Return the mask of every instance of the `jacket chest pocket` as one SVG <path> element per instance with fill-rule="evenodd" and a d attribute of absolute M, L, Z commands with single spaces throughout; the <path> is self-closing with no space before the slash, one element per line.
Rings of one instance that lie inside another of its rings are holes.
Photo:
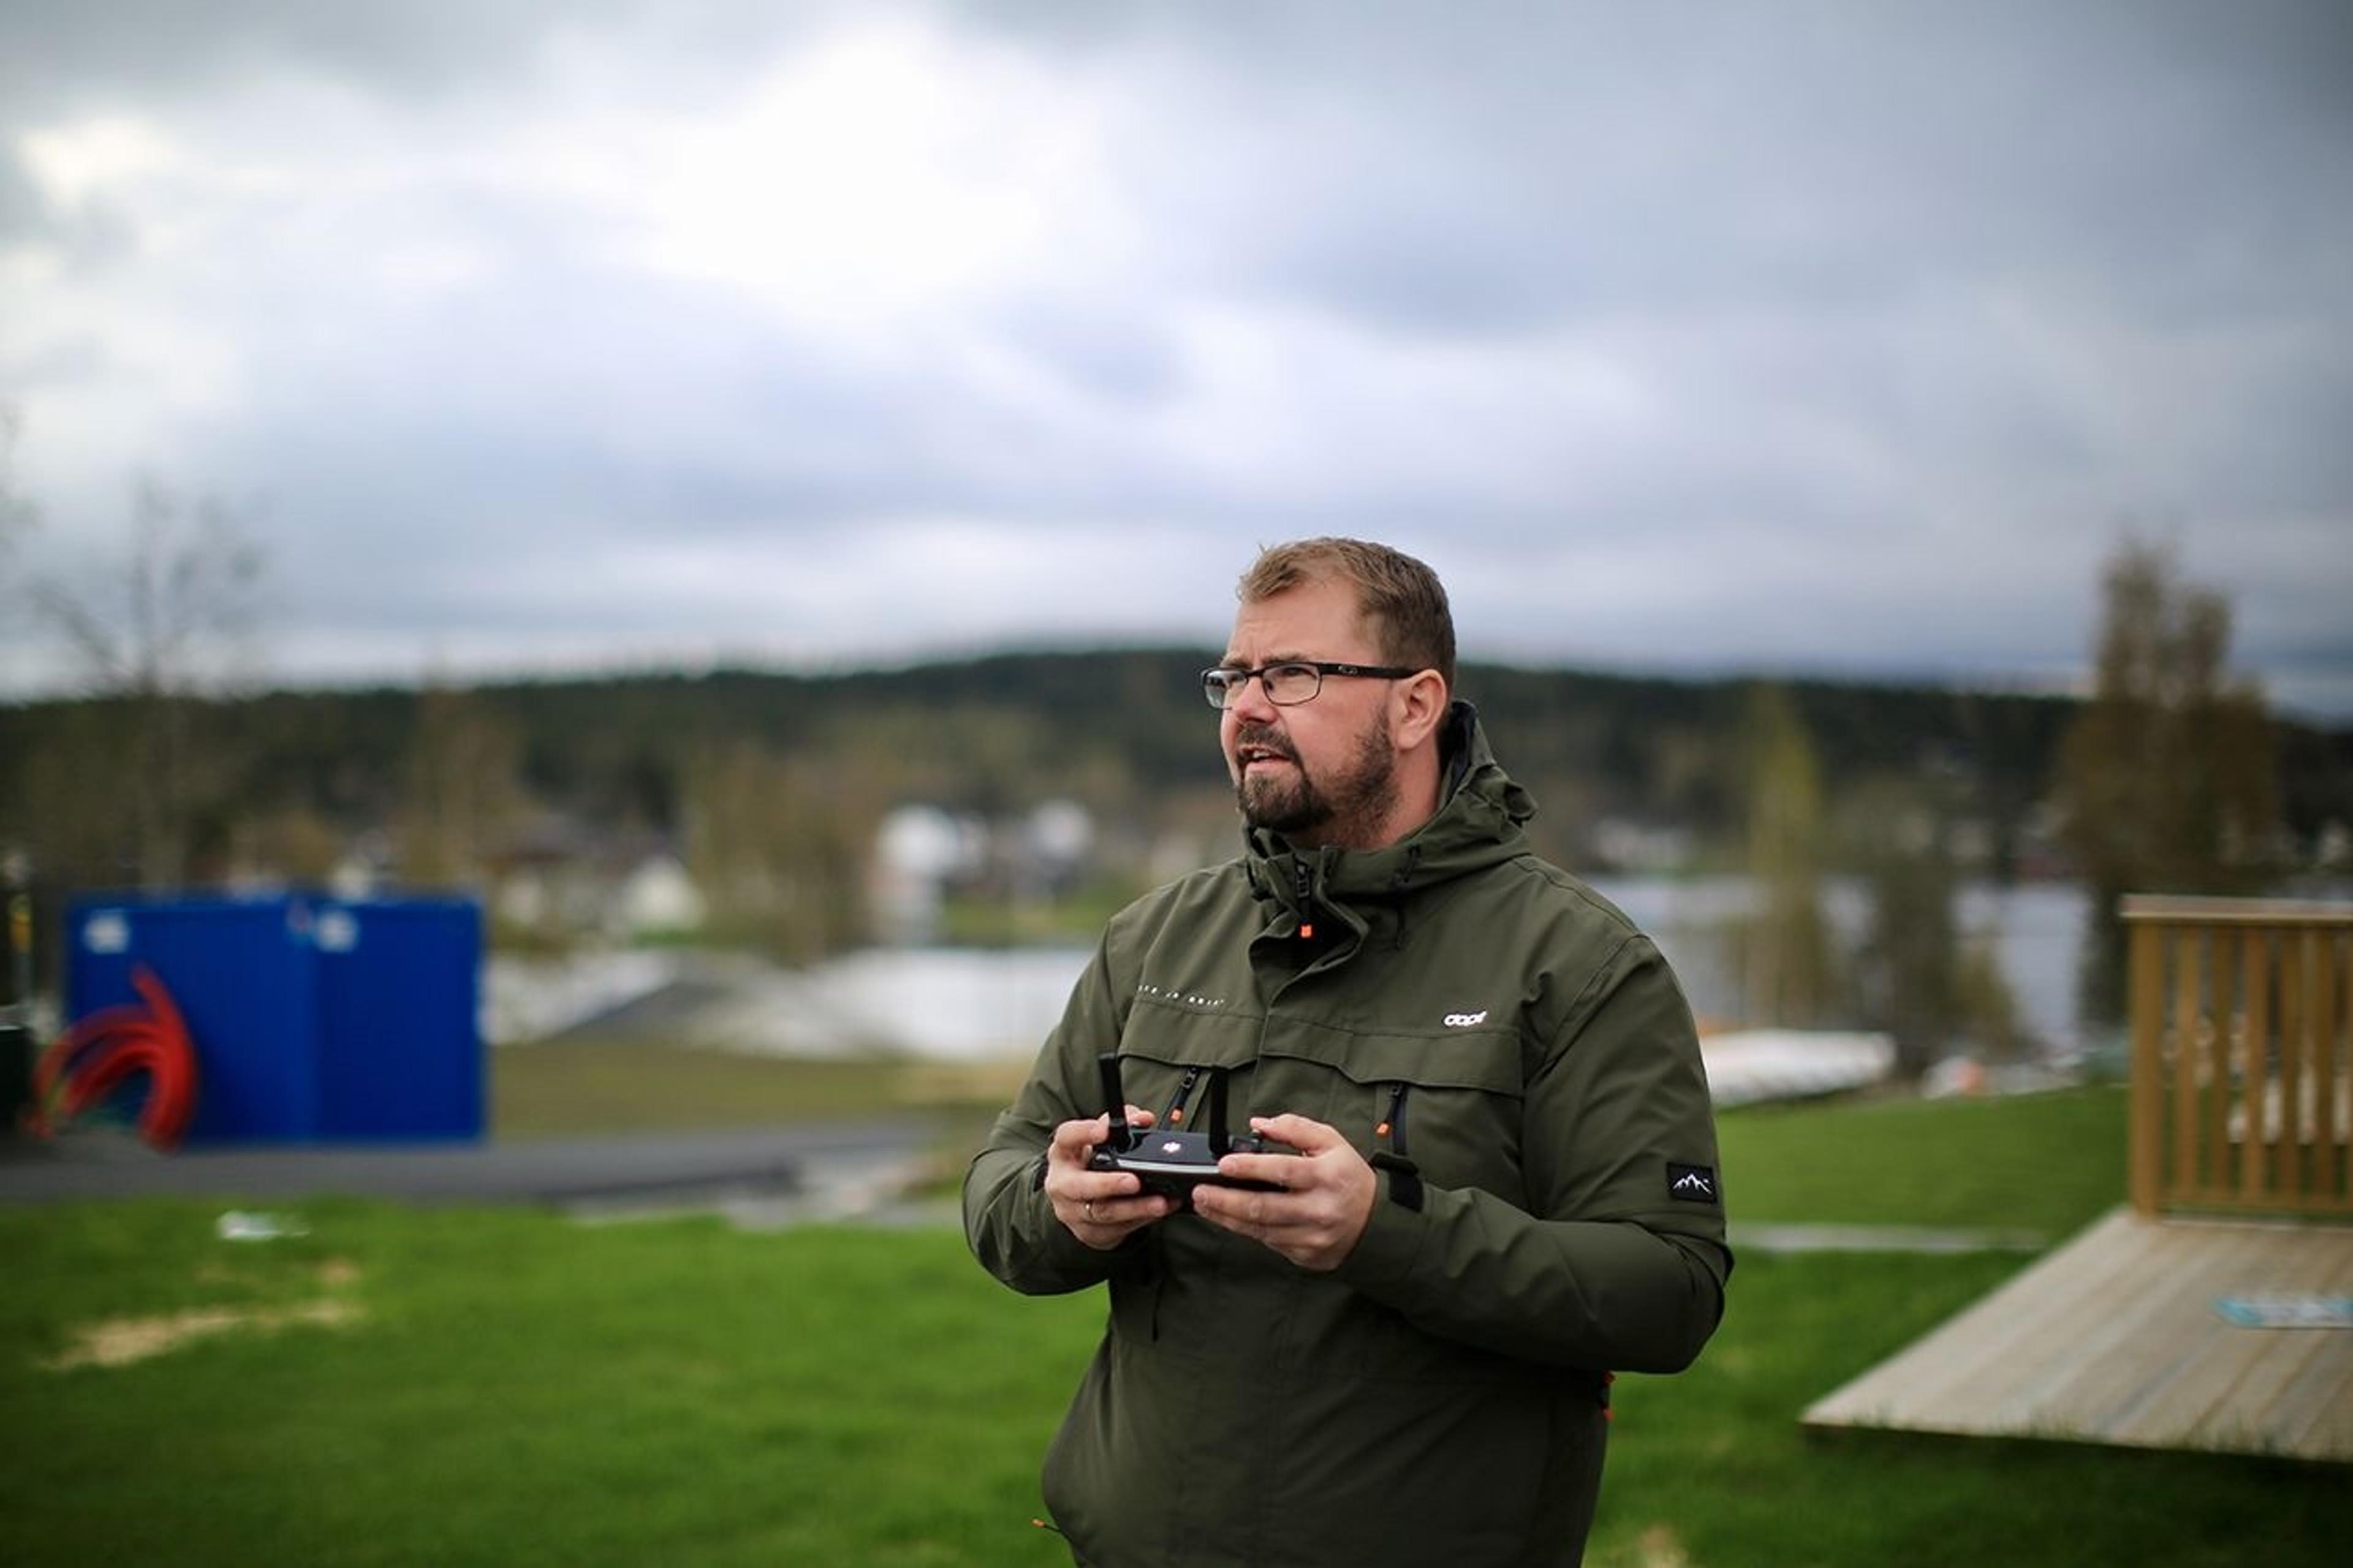
<path fill-rule="evenodd" d="M 1284 1104 L 1332 1125 L 1367 1156 L 1383 1151 L 1410 1161 L 1426 1183 L 1445 1188 L 1481 1188 L 1521 1207 L 1526 1204 L 1521 1161 L 1523 1076 L 1518 1037 L 1511 1028 L 1452 1030 L 1441 1036 L 1364 1034 L 1308 1026 L 1292 1030 L 1271 1030 L 1262 1060 L 1266 1080 L 1260 1095 L 1314 1100 L 1321 1109 Z"/>
<path fill-rule="evenodd" d="M 1155 1113 L 1160 1126 L 1192 1125 L 1206 1110 L 1208 1079 L 1211 1073 L 1227 1075 L 1231 1124 L 1240 1131 L 1248 1115 L 1271 1113 L 1274 1108 L 1260 1095 L 1255 1071 L 1261 1022 L 1257 1017 L 1169 1003 L 1144 1002 L 1132 1010 L 1118 1042 L 1123 1092 L 1126 1101 Z"/>
<path fill-rule="evenodd" d="M 1521 1165 L 1522 1060 L 1517 1034 L 1511 1026 L 1450 1029 L 1441 1034 L 1387 1034 L 1362 1032 L 1293 1019 L 1220 1013 L 1166 1004 L 1145 1004 L 1132 1011 L 1120 1042 L 1124 1097 L 1169 1124 L 1170 1109 L 1182 1108 L 1188 1127 L 1204 1115 L 1207 1078 L 1212 1071 L 1228 1073 L 1232 1130 L 1242 1131 L 1250 1115 L 1300 1114 L 1333 1126 L 1366 1156 L 1385 1151 L 1412 1161 L 1427 1183 L 1446 1187 L 1479 1187 L 1523 1207 L 1526 1196 Z"/>

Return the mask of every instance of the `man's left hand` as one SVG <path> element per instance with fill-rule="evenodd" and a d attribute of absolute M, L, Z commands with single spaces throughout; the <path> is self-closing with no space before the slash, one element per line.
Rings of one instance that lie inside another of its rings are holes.
<path fill-rule="evenodd" d="M 1352 1144 L 1333 1127 L 1299 1115 L 1250 1119 L 1252 1131 L 1300 1151 L 1297 1156 L 1229 1153 L 1219 1162 L 1221 1175 L 1279 1184 L 1283 1190 L 1266 1192 L 1205 1184 L 1194 1190 L 1193 1206 L 1201 1218 L 1234 1233 L 1261 1242 L 1300 1267 L 1318 1272 L 1335 1269 L 1352 1251 L 1368 1222 L 1377 1186 L 1376 1174 Z"/>

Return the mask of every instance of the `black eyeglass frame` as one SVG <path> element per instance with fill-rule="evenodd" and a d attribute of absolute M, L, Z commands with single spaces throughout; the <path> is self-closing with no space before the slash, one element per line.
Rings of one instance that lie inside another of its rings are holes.
<path fill-rule="evenodd" d="M 1391 679 L 1408 679 L 1421 672 L 1421 667 L 1367 666 L 1339 662 L 1290 659 L 1276 661 L 1252 669 L 1220 666 L 1200 671 L 1204 696 L 1213 709 L 1222 713 L 1253 677 L 1260 680 L 1270 702 L 1279 706 L 1298 706 L 1314 700 L 1320 692 L 1324 678 L 1331 676 Z M 1271 672 L 1299 669 L 1312 670 L 1317 677 L 1315 686 L 1306 695 L 1287 700 L 1276 697 L 1267 678 Z"/>

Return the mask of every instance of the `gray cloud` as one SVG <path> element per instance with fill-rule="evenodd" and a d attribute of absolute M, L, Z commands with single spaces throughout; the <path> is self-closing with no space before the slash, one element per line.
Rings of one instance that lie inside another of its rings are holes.
<path fill-rule="evenodd" d="M 785 8 L 720 0 L 551 0 L 483 4 L 477 0 L 410 0 L 399 5 L 316 5 L 305 0 L 215 0 L 195 6 L 166 0 L 99 0 L 64 6 L 47 0 L 0 0 L 0 99 L 38 112 L 74 101 L 141 102 L 203 96 L 283 71 L 312 73 L 393 97 L 430 98 L 455 91 L 495 89 L 541 63 L 565 33 L 655 25 L 701 44 L 715 66 L 728 69 L 743 59 L 741 49 L 763 47 L 839 8 L 820 3 Z"/>
<path fill-rule="evenodd" d="M 21 161 L 6 149 L 0 146 L 0 242 L 47 237 L 53 222 L 45 196 L 22 166 Z"/>
<path fill-rule="evenodd" d="M 338 7 L 0 5 L 0 258 L 34 308 L 0 321 L 0 395 L 25 407 L 24 468 L 61 536 L 100 530 L 136 466 L 255 505 L 279 576 L 289 674 L 447 658 L 529 662 L 730 649 L 819 659 L 1045 635 L 1221 635 L 1231 576 L 1256 543 L 1310 530 L 1387 533 L 1459 580 L 1467 647 L 1625 665 L 1948 672 L 2039 679 L 2082 665 L 2101 557 L 2135 518 L 2179 531 L 2186 567 L 2234 596 L 2242 649 L 2316 706 L 2353 714 L 2353 657 L 2337 629 L 2353 576 L 2353 375 L 2340 363 L 2353 331 L 2353 26 L 2330 4 L 1636 8 L 1508 4 L 1461 15 L 1390 6 L 651 5 Z M 152 130 L 149 142 L 88 142 L 114 120 Z"/>

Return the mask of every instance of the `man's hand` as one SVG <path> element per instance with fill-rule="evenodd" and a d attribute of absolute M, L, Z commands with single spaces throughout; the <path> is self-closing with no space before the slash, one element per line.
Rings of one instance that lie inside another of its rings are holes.
<path fill-rule="evenodd" d="M 1057 1219 L 1086 1246 L 1103 1251 L 1116 1247 L 1136 1230 L 1166 1216 L 1175 1206 L 1168 1197 L 1141 1194 L 1141 1180 L 1133 1173 L 1094 1172 L 1087 1166 L 1092 1149 L 1109 1140 L 1109 1116 L 1062 1122 L 1055 1130 L 1049 1149 L 1045 1189 Z M 1156 1120 L 1153 1112 L 1128 1105 L 1125 1117 L 1132 1127 L 1147 1128 Z"/>
<path fill-rule="evenodd" d="M 1301 1151 L 1298 1156 L 1228 1154 L 1219 1161 L 1219 1173 L 1229 1177 L 1277 1183 L 1285 1190 L 1263 1192 L 1204 1184 L 1193 1194 L 1194 1211 L 1214 1225 L 1262 1243 L 1302 1268 L 1319 1272 L 1335 1269 L 1353 1249 L 1367 1224 L 1378 1185 L 1374 1172 L 1351 1143 L 1333 1127 L 1303 1117 L 1289 1114 L 1250 1121 L 1252 1131 Z"/>

